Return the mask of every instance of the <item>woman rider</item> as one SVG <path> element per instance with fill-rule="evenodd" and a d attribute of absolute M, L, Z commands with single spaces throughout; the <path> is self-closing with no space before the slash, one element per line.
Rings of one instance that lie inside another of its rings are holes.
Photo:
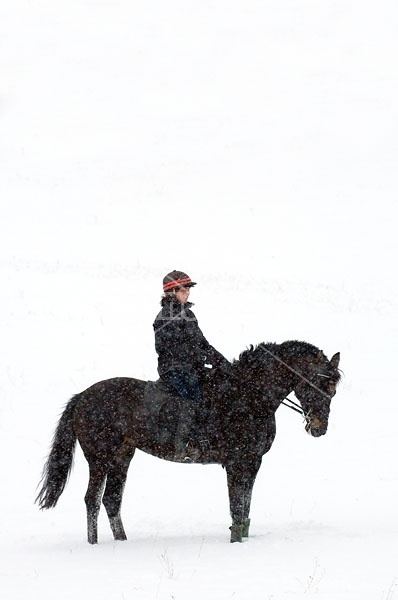
<path fill-rule="evenodd" d="M 198 407 L 202 400 L 200 385 L 200 374 L 204 369 L 205 364 L 210 364 L 214 367 L 230 367 L 230 362 L 208 342 L 199 327 L 198 322 L 191 308 L 193 306 L 188 300 L 190 293 L 190 288 L 197 284 L 187 274 L 181 271 L 174 270 L 166 275 L 163 280 L 163 288 L 164 294 L 161 300 L 162 307 L 153 324 L 155 335 L 155 346 L 158 357 L 158 371 L 161 378 L 170 384 L 187 403 L 191 407 Z M 195 415 L 195 409 L 182 411 L 176 438 L 176 459 L 185 459 L 187 452 L 187 443 Z"/>

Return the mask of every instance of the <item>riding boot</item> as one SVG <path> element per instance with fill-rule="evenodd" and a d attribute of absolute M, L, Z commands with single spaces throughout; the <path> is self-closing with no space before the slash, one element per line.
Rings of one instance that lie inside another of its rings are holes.
<path fill-rule="evenodd" d="M 196 414 L 195 408 L 191 406 L 187 406 L 186 402 L 181 411 L 175 439 L 175 449 L 174 460 L 181 462 L 182 461 L 194 461 L 199 458 L 200 452 L 188 444 L 190 437 L 190 433 L 194 423 Z"/>

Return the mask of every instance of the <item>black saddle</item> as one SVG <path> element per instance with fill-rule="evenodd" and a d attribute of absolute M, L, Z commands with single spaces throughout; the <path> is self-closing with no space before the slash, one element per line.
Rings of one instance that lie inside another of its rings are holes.
<path fill-rule="evenodd" d="M 148 381 L 145 387 L 144 396 L 144 407 L 148 417 L 151 418 L 158 416 L 165 403 L 172 403 L 180 405 L 182 403 L 182 399 L 174 388 L 162 379 L 158 379 L 157 381 Z"/>
<path fill-rule="evenodd" d="M 144 416 L 148 432 L 157 439 L 162 442 L 171 441 L 174 437 L 177 423 L 181 412 L 184 408 L 184 401 L 178 394 L 174 388 L 166 382 L 161 379 L 154 381 L 148 381 L 145 388 L 144 397 Z"/>
<path fill-rule="evenodd" d="M 147 431 L 158 440 L 162 442 L 174 441 L 177 425 L 179 420 L 185 411 L 188 412 L 194 410 L 197 418 L 197 423 L 192 425 L 194 431 L 199 424 L 202 428 L 207 416 L 207 408 L 206 403 L 198 407 L 196 403 L 188 401 L 180 397 L 175 389 L 161 378 L 156 381 L 148 381 L 145 387 L 144 396 L 144 417 Z"/>

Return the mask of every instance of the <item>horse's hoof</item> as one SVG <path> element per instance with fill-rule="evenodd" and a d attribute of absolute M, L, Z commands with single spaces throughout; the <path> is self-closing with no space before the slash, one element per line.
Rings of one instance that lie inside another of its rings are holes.
<path fill-rule="evenodd" d="M 242 542 L 242 532 L 243 526 L 244 525 L 241 524 L 237 525 L 232 525 L 230 528 L 231 533 L 230 542 L 233 543 L 238 542 Z"/>
<path fill-rule="evenodd" d="M 92 545 L 96 545 L 98 542 L 97 538 L 93 539 L 92 538 L 88 538 L 88 543 Z"/>
<path fill-rule="evenodd" d="M 118 516 L 114 517 L 112 517 L 109 519 L 111 527 L 112 532 L 114 537 L 114 540 L 119 541 L 123 541 L 127 540 L 127 538 L 121 519 L 119 514 Z"/>
<path fill-rule="evenodd" d="M 244 520 L 242 526 L 242 536 L 243 538 L 247 538 L 249 537 L 250 519 L 251 518 L 248 518 Z"/>

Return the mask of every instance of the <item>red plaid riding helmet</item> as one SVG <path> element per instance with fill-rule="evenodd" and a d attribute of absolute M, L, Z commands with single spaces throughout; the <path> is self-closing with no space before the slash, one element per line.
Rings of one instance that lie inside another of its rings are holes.
<path fill-rule="evenodd" d="M 166 293 L 171 291 L 180 287 L 191 287 L 196 285 L 187 274 L 181 271 L 174 270 L 166 275 L 163 279 L 163 289 Z"/>

